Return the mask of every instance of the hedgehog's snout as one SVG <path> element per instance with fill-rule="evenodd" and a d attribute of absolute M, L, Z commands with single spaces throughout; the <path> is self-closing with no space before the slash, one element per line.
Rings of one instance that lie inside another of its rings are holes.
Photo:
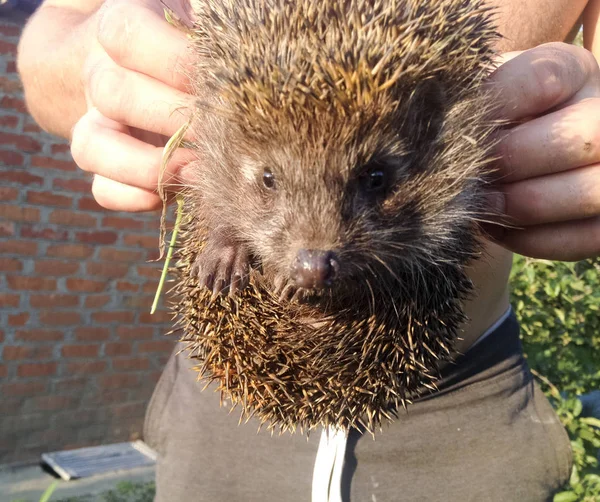
<path fill-rule="evenodd" d="M 337 256 L 331 251 L 299 249 L 291 268 L 291 277 L 299 288 L 313 289 L 322 289 L 331 286 L 339 274 L 340 265 Z"/>

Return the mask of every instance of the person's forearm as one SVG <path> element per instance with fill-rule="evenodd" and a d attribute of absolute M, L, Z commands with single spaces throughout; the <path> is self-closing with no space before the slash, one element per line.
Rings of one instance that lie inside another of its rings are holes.
<path fill-rule="evenodd" d="M 53 3 L 47 2 L 33 15 L 24 30 L 19 45 L 17 60 L 18 69 L 23 83 L 26 103 L 31 114 L 41 127 L 51 133 L 68 138 L 75 123 L 86 112 L 86 105 L 82 82 L 82 68 L 87 54 L 96 34 L 94 13 L 101 4 L 101 0 L 94 2 L 84 2 L 83 9 L 79 9 L 77 5 L 64 5 L 60 0 Z"/>
<path fill-rule="evenodd" d="M 583 18 L 584 36 L 584 44 L 585 48 L 591 51 L 596 57 L 596 59 L 600 60 L 600 0 L 591 0 L 588 4 L 584 12 Z"/>

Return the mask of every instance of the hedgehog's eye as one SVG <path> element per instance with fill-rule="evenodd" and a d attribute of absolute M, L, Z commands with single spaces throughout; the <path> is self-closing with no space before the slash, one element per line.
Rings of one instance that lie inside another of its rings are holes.
<path fill-rule="evenodd" d="M 386 175 L 384 170 L 379 167 L 375 167 L 364 174 L 360 177 L 361 187 L 367 192 L 371 192 L 371 193 L 380 191 L 385 188 L 386 182 Z"/>
<path fill-rule="evenodd" d="M 262 176 L 264 186 L 268 189 L 273 190 L 275 187 L 275 179 L 273 174 L 269 169 L 265 169 L 263 173 L 263 178 Z"/>

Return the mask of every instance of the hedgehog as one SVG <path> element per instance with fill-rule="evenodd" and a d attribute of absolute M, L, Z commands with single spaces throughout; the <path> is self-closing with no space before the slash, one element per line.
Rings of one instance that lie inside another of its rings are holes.
<path fill-rule="evenodd" d="M 308 431 L 321 426 L 347 430 L 353 426 L 373 431 L 423 394 L 434 390 L 442 368 L 453 360 L 460 325 L 467 320 L 462 306 L 474 291 L 465 269 L 483 254 L 482 222 L 488 218 L 485 189 L 493 174 L 492 154 L 496 129 L 492 91 L 482 83 L 493 67 L 497 35 L 491 10 L 480 0 L 356 0 L 315 2 L 311 0 L 200 0 L 196 5 L 196 20 L 190 34 L 194 65 L 190 78 L 196 98 L 191 127 L 197 157 L 181 195 L 185 207 L 174 269 L 176 328 L 201 380 L 214 384 L 230 407 L 241 406 L 240 421 L 255 417 L 273 431 Z"/>

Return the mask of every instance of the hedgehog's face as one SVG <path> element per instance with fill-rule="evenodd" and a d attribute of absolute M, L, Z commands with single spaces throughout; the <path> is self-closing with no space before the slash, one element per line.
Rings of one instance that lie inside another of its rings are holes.
<path fill-rule="evenodd" d="M 432 180 L 424 177 L 418 158 L 429 158 L 424 152 L 411 151 L 403 139 L 397 136 L 386 143 L 385 151 L 380 145 L 368 149 L 368 142 L 362 142 L 363 150 L 354 146 L 346 150 L 312 149 L 302 152 L 291 147 L 260 152 L 254 159 L 246 158 L 241 162 L 242 182 L 247 185 L 245 193 L 252 193 L 252 202 L 240 211 L 239 224 L 253 253 L 279 288 L 314 290 L 345 289 L 354 278 L 378 278 L 403 274 L 405 270 L 414 269 L 416 263 L 438 251 L 440 242 L 448 242 L 449 234 L 455 230 L 444 217 L 444 209 L 424 216 L 423 211 L 427 206 L 423 198 L 425 194 L 436 199 L 439 209 L 444 203 L 445 195 L 434 192 L 447 186 L 434 176 Z"/>

